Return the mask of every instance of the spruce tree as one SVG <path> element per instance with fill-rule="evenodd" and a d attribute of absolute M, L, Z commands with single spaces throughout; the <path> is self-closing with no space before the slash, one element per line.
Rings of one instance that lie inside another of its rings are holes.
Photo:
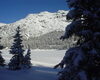
<path fill-rule="evenodd" d="M 27 68 L 31 68 L 32 64 L 31 65 L 31 60 L 30 56 L 31 52 L 30 47 L 28 47 L 27 53 L 24 58 L 24 67 Z"/>
<path fill-rule="evenodd" d="M 9 67 L 9 69 L 14 70 L 21 69 L 23 64 L 24 56 L 23 55 L 24 51 L 22 43 L 22 37 L 20 33 L 21 31 L 20 32 L 20 27 L 17 27 L 15 36 L 13 37 L 15 38 L 14 41 L 13 45 L 12 45 L 10 50 L 10 54 L 14 55 L 13 56 L 10 61 L 8 65 Z"/>
<path fill-rule="evenodd" d="M 3 53 L 0 51 L 0 66 L 4 66 L 5 65 L 5 61 L 1 54 Z M 2 50 L 4 48 L 1 44 L 0 46 L 0 50 Z M 1 40 L 1 36 L 0 38 Z"/>
<path fill-rule="evenodd" d="M 68 5 L 70 9 L 70 10 L 66 17 L 67 19 L 72 21 L 66 28 L 65 33 L 62 37 L 61 35 L 61 39 L 67 39 L 73 35 L 76 36 L 80 37 L 79 38 L 77 41 L 76 46 L 73 47 L 67 50 L 63 59 L 59 64 L 55 66 L 55 68 L 59 67 L 63 68 L 61 72 L 60 71 L 58 80 L 100 80 L 100 0 L 67 0 Z"/>
<path fill-rule="evenodd" d="M 1 54 L 2 52 L 0 50 L 0 66 L 4 66 L 5 65 L 5 61 Z"/>

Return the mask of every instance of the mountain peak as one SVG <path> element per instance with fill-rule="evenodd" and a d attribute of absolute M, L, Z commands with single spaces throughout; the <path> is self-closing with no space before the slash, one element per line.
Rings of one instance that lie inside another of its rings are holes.
<path fill-rule="evenodd" d="M 15 32 L 15 30 L 19 25 L 22 31 L 22 35 L 27 38 L 32 37 L 40 36 L 47 33 L 57 30 L 59 31 L 63 31 L 68 23 L 67 23 L 66 19 L 66 15 L 68 11 L 60 10 L 59 11 L 51 13 L 51 12 L 46 11 L 38 13 L 32 14 L 30 14 L 24 18 L 20 20 L 10 24 L 5 24 L 7 25 L 2 26 L 1 31 L 1 35 L 10 36 L 14 34 Z"/>
<path fill-rule="evenodd" d="M 64 10 L 59 10 L 56 12 L 51 12 L 45 11 L 38 13 L 34 13 L 28 14 L 27 18 L 28 17 L 31 17 L 37 15 L 42 16 L 48 14 L 46 15 L 55 14 L 59 14 L 57 13 L 62 14 L 67 14 L 69 12 Z"/>

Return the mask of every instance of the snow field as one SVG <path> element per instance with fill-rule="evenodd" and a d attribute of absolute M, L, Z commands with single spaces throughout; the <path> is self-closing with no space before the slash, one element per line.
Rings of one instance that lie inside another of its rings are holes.
<path fill-rule="evenodd" d="M 32 50 L 31 53 L 31 59 L 32 59 L 31 61 L 33 65 L 31 69 L 24 69 L 15 71 L 11 71 L 6 69 L 1 70 L 3 69 L 0 70 L 0 76 L 1 80 L 56 80 L 57 78 L 57 71 L 58 73 L 59 69 L 53 69 L 53 65 L 54 66 L 59 63 L 62 59 L 64 55 L 65 51 L 66 50 L 40 50 L 36 49 L 38 50 Z M 6 60 L 6 63 L 8 63 L 12 55 L 10 53 L 9 55 L 9 50 L 7 49 L 3 50 L 2 49 L 3 56 Z"/>

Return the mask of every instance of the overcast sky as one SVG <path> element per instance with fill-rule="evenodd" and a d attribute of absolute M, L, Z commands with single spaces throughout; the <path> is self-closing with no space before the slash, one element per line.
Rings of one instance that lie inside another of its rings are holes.
<path fill-rule="evenodd" d="M 57 12 L 55 11 L 62 10 L 67 10 L 67 5 L 66 0 L 0 0 L 0 23 L 11 23 L 16 21 L 20 19 L 25 17 L 26 16 L 31 13 L 38 13 L 42 11 Z"/>

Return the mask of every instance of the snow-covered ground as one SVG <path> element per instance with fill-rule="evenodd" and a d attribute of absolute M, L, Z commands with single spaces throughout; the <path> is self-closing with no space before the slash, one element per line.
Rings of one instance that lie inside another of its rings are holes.
<path fill-rule="evenodd" d="M 32 50 L 31 53 L 32 51 L 31 57 L 32 61 L 31 59 L 33 65 L 31 69 L 27 69 L 25 70 L 26 69 L 16 71 L 12 71 L 5 69 L 0 69 L 0 80 L 56 80 L 57 78 L 57 71 L 58 73 L 59 69 L 53 69 L 53 65 L 54 66 L 58 63 L 60 62 L 64 55 L 65 51 L 66 50 Z M 11 58 L 11 55 L 9 54 L 8 49 L 6 49 L 2 51 L 4 53 L 2 54 L 5 59 L 6 59 L 6 63 L 8 63 L 10 58 Z"/>

